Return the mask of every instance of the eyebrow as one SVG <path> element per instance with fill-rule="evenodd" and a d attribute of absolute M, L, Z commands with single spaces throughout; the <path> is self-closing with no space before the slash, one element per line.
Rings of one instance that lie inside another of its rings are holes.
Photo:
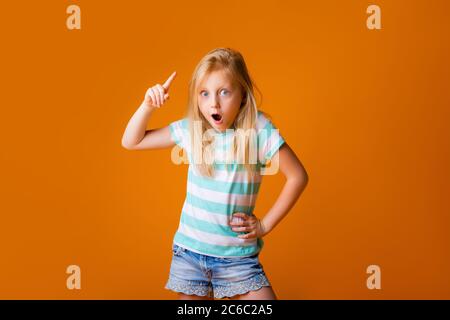
<path fill-rule="evenodd" d="M 225 89 L 223 88 L 228 89 L 232 89 L 232 86 L 230 85 L 225 85 L 218 88 L 221 89 Z M 208 90 L 204 87 L 200 87 L 199 90 Z"/>

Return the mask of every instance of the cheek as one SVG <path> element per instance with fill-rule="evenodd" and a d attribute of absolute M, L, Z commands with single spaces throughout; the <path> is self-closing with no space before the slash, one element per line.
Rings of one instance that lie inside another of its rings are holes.
<path fill-rule="evenodd" d="M 227 117 L 227 121 L 229 122 L 233 122 L 239 112 L 239 106 L 232 106 L 228 107 L 224 113 L 225 113 Z"/>
<path fill-rule="evenodd" d="M 199 104 L 199 110 L 202 115 L 207 119 L 209 118 L 209 114 L 206 107 L 203 105 Z"/>
<path fill-rule="evenodd" d="M 205 109 L 205 105 L 204 102 L 199 99 L 197 103 L 198 105 L 199 110 L 203 113 Z"/>
<path fill-rule="evenodd" d="M 199 109 L 204 113 L 208 113 L 209 108 L 209 104 L 207 100 L 208 99 L 199 99 L 198 102 Z"/>
<path fill-rule="evenodd" d="M 230 100 L 229 104 L 229 108 L 230 112 L 235 113 L 237 113 L 239 111 L 241 103 L 241 99 L 238 97 L 239 98 L 235 98 L 231 100 Z"/>
<path fill-rule="evenodd" d="M 227 106 L 227 108 L 231 109 L 235 109 L 237 105 L 239 108 L 241 101 L 240 97 L 227 97 L 222 100 L 223 104 Z"/>

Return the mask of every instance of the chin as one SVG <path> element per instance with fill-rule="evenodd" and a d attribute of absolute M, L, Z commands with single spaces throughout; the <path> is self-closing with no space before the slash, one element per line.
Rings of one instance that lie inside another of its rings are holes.
<path fill-rule="evenodd" d="M 213 125 L 213 129 L 214 128 L 217 130 L 224 131 L 226 128 L 225 127 Z"/>

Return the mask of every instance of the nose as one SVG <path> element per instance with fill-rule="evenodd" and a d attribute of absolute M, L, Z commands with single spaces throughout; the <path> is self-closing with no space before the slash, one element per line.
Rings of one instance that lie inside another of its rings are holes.
<path fill-rule="evenodd" d="M 210 105 L 212 109 L 215 109 L 220 108 L 219 100 L 214 94 L 211 98 Z"/>

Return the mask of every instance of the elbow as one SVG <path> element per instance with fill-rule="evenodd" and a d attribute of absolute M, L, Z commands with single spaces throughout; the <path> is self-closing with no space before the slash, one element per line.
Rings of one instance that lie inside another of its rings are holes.
<path fill-rule="evenodd" d="M 134 146 L 133 145 L 129 143 L 124 140 L 122 140 L 121 144 L 123 148 L 127 149 L 128 150 L 133 150 Z"/>
<path fill-rule="evenodd" d="M 307 186 L 309 181 L 309 177 L 305 171 L 304 173 L 298 176 L 293 183 L 295 184 L 297 191 L 299 195 L 303 193 Z"/>
<path fill-rule="evenodd" d="M 309 180 L 309 176 L 307 172 L 305 171 L 307 170 L 303 170 L 303 178 L 305 182 L 305 185 L 308 184 Z"/>
<path fill-rule="evenodd" d="M 298 185 L 299 188 L 303 190 L 307 185 L 309 181 L 309 177 L 306 171 L 303 168 L 299 170 L 294 174 L 289 177 L 288 180 L 290 180 L 297 185 Z"/>
<path fill-rule="evenodd" d="M 305 173 L 304 178 L 303 189 L 307 187 L 305 186 L 307 186 L 309 181 L 309 177 L 307 173 L 306 174 L 306 170 Z"/>

